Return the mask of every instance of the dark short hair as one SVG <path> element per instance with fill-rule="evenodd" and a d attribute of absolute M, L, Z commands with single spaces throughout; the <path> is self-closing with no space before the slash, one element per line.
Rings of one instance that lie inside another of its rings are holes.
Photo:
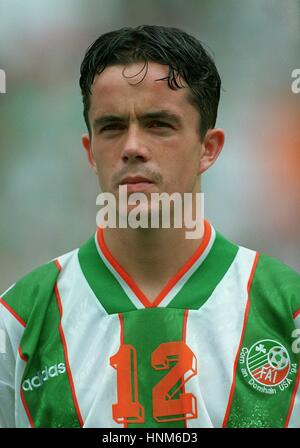
<path fill-rule="evenodd" d="M 218 105 L 220 96 L 221 80 L 213 59 L 203 47 L 199 40 L 179 29 L 169 27 L 150 25 L 145 25 L 134 28 L 127 27 L 101 35 L 87 50 L 80 68 L 80 84 L 84 109 L 84 118 L 90 134 L 91 130 L 88 118 L 90 103 L 91 87 L 96 75 L 100 74 L 106 67 L 119 64 L 124 65 L 136 62 L 146 62 L 150 61 L 169 66 L 169 73 L 166 79 L 170 88 L 174 90 L 185 86 L 179 81 L 183 80 L 190 89 L 189 100 L 200 111 L 200 136 L 204 137 L 208 129 L 214 127 L 216 122 Z"/>

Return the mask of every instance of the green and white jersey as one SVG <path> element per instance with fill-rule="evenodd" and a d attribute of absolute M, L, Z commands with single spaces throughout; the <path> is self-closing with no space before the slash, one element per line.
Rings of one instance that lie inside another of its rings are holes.
<path fill-rule="evenodd" d="M 300 276 L 285 265 L 267 256 L 231 243 L 220 234 L 206 220 L 204 238 L 199 248 L 174 277 L 170 279 L 152 304 L 113 257 L 105 244 L 101 229 L 83 246 L 46 264 L 24 277 L 3 294 L 0 305 L 0 330 L 5 339 L 5 349 L 0 355 L 0 427 L 102 427 L 111 428 L 138 427 L 157 428 L 236 427 L 300 427 L 300 390 L 299 386 L 300 316 Z"/>

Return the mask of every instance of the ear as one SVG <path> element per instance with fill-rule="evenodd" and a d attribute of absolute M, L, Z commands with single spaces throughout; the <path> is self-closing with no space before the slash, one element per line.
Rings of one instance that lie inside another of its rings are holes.
<path fill-rule="evenodd" d="M 199 174 L 201 174 L 207 170 L 217 159 L 224 145 L 225 135 L 223 130 L 218 128 L 209 129 L 206 134 L 204 140 L 202 144 L 202 153 L 200 157 L 199 164 Z"/>
<path fill-rule="evenodd" d="M 92 149 L 92 146 L 89 134 L 83 134 L 82 137 L 82 144 L 85 151 L 86 152 L 89 163 L 96 175 L 97 173 L 98 175 L 97 168 L 94 156 Z"/>

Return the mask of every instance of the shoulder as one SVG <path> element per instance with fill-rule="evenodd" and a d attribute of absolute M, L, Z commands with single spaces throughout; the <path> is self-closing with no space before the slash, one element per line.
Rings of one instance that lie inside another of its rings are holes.
<path fill-rule="evenodd" d="M 238 277 L 245 268 L 248 274 L 248 288 L 250 300 L 253 306 L 262 313 L 268 311 L 276 313 L 278 312 L 295 316 L 300 315 L 300 274 L 290 267 L 281 261 L 264 253 L 256 252 L 256 251 L 234 243 L 221 235 L 217 232 L 218 239 L 223 241 L 221 248 L 222 254 L 231 251 L 235 253 L 233 261 L 234 262 Z M 221 256 L 217 258 L 221 260 Z"/>
<path fill-rule="evenodd" d="M 288 292 L 294 291 L 300 293 L 300 274 L 284 263 L 270 256 L 263 253 L 259 253 L 255 276 L 263 284 L 268 285 L 272 284 L 279 290 L 283 292 Z"/>
<path fill-rule="evenodd" d="M 58 257 L 38 267 L 20 279 L 3 293 L 0 298 L 0 309 L 3 308 L 16 318 L 25 327 L 34 309 L 44 308 L 46 304 L 51 298 L 54 292 L 55 285 L 61 270 L 61 266 L 66 264 L 77 253 L 77 249 Z"/>
<path fill-rule="evenodd" d="M 284 263 L 264 253 L 258 253 L 257 258 L 257 263 L 254 271 L 251 288 L 252 292 L 262 298 L 267 296 L 273 307 L 283 306 L 290 309 L 290 312 L 294 315 L 300 310 L 300 274 Z"/>

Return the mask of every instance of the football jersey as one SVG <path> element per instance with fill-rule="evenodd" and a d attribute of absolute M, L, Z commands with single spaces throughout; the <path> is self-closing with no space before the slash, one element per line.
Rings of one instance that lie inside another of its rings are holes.
<path fill-rule="evenodd" d="M 204 237 L 198 248 L 182 268 L 168 282 L 152 303 L 109 251 L 100 228 L 84 245 L 38 268 L 18 281 L 0 297 L 0 330 L 2 337 L 0 360 L 0 427 L 196 428 L 223 427 L 300 427 L 300 371 L 299 367 L 300 337 L 300 276 L 280 261 L 230 242 L 205 221 Z"/>

